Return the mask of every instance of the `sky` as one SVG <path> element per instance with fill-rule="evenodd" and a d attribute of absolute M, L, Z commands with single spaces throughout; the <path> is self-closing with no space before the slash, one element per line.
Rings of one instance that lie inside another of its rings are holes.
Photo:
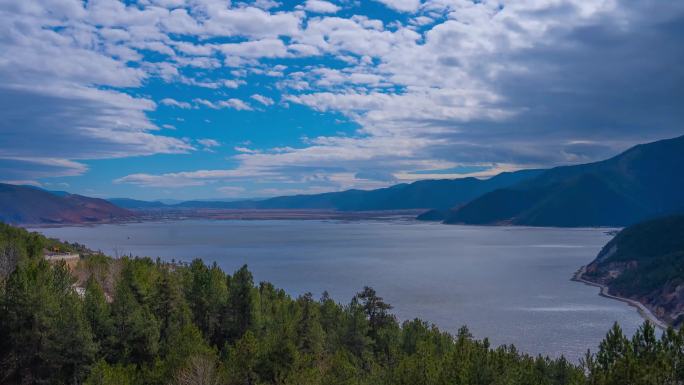
<path fill-rule="evenodd" d="M 163 0 L 0 0 L 0 181 L 102 197 L 129 197 L 141 199 L 237 199 L 379 187 L 431 178 L 485 177 L 504 171 L 590 162 L 612 156 L 633 145 L 684 134 L 684 1 L 641 0 L 301 0 L 293 1 Z"/>

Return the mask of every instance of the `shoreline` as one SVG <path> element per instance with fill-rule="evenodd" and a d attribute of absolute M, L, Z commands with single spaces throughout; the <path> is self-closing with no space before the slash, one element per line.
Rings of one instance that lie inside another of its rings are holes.
<path fill-rule="evenodd" d="M 368 221 L 404 219 L 414 220 L 419 211 L 413 209 L 399 210 L 347 211 L 301 209 L 303 210 L 287 209 L 188 209 L 184 210 L 164 211 L 145 210 L 136 211 L 136 215 L 132 217 L 113 218 L 108 220 L 73 222 L 19 223 L 15 223 L 11 225 L 27 228 L 87 227 L 108 224 L 115 225 L 137 223 L 194 220 L 243 220 L 247 221 L 256 220 L 326 220 L 349 221 Z"/>
<path fill-rule="evenodd" d="M 600 289 L 599 294 L 601 296 L 611 299 L 626 303 L 630 306 L 636 308 L 640 316 L 646 320 L 652 323 L 661 330 L 668 329 L 669 325 L 660 319 L 645 305 L 639 301 L 624 297 L 613 295 L 608 293 L 608 287 L 605 285 L 590 281 L 581 277 L 586 272 L 586 266 L 582 266 L 573 274 L 572 281 L 583 283 L 586 285 L 596 287 Z"/>

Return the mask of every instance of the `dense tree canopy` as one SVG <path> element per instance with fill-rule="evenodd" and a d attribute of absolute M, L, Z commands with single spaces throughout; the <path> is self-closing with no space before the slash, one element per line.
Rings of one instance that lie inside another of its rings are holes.
<path fill-rule="evenodd" d="M 232 385 L 366 385 L 590 384 L 601 385 L 648 384 L 681 384 L 684 378 L 684 332 L 670 329 L 661 336 L 647 323 L 629 340 L 616 324 L 595 354 L 588 354 L 582 363 L 525 355 L 511 346 L 491 347 L 487 340 L 475 340 L 465 327 L 453 336 L 419 319 L 400 322 L 390 313 L 391 307 L 372 288 L 366 287 L 345 305 L 338 304 L 325 293 L 318 301 L 309 292 L 295 299 L 268 283 L 254 284 L 252 275 L 245 266 L 231 275 L 197 260 L 187 265 L 165 263 L 145 258 L 110 259 L 100 255 L 88 256 L 73 273 L 64 265 L 46 263 L 39 252 L 47 241 L 37 236 L 19 232 L 15 237 L 4 236 L 1 247 L 18 249 L 20 257 L 13 271 L 0 282 L 0 384 L 78 384 L 111 385 L 183 384 Z M 74 286 L 83 285 L 86 293 L 79 295 Z"/>

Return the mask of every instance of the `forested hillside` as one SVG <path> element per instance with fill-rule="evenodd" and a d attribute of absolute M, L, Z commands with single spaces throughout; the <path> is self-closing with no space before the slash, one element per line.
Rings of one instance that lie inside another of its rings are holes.
<path fill-rule="evenodd" d="M 531 357 L 510 346 L 492 347 L 487 340 L 475 340 L 465 327 L 453 336 L 426 322 L 417 319 L 400 322 L 391 314 L 391 307 L 371 288 L 365 288 L 343 306 L 325 294 L 317 300 L 310 293 L 294 298 L 267 282 L 256 284 L 246 266 L 228 276 L 216 266 L 207 266 L 198 259 L 186 266 L 141 258 L 112 259 L 96 254 L 84 258 L 74 272 L 61 265 L 51 265 L 36 251 L 45 248 L 46 238 L 20 231 L 17 237 L 2 239 L 2 247 L 24 249 L 14 271 L 0 283 L 0 384 L 96 384 L 100 385 L 197 384 L 387 385 L 596 384 L 677 384 L 684 376 L 684 331 L 668 330 L 659 340 L 652 326 L 646 323 L 631 341 L 624 337 L 616 324 L 595 356 L 590 354 L 582 366 L 559 359 Z M 82 297 L 75 287 L 86 287 Z"/>
<path fill-rule="evenodd" d="M 684 321 L 684 215 L 661 218 L 640 223 L 624 229 L 613 238 L 602 250 L 594 261 L 586 267 L 584 278 L 607 286 L 610 294 L 626 297 L 639 301 L 648 307 L 658 316 L 668 322 L 680 326 Z"/>
<path fill-rule="evenodd" d="M 0 281 L 7 277 L 15 268 L 17 264 L 21 261 L 31 260 L 41 258 L 45 249 L 58 250 L 64 252 L 81 251 L 83 246 L 76 244 L 70 244 L 47 238 L 37 233 L 32 233 L 20 228 L 14 227 L 0 222 Z"/>

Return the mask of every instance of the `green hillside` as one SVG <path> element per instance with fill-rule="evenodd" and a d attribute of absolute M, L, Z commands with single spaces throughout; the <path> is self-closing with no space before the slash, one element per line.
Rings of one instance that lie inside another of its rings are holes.
<path fill-rule="evenodd" d="M 85 249 L 82 245 L 65 243 L 57 240 L 47 238 L 40 234 L 29 232 L 21 228 L 11 226 L 0 222 L 0 280 L 8 276 L 16 267 L 19 262 L 29 260 L 42 258 L 44 250 L 53 250 L 63 252 L 81 252 Z"/>
<path fill-rule="evenodd" d="M 609 293 L 637 300 L 645 304 L 659 316 L 668 322 L 679 325 L 684 321 L 684 215 L 661 218 L 640 223 L 629 227 L 621 231 L 601 251 L 594 262 L 587 266 L 585 278 L 608 286 Z"/>

